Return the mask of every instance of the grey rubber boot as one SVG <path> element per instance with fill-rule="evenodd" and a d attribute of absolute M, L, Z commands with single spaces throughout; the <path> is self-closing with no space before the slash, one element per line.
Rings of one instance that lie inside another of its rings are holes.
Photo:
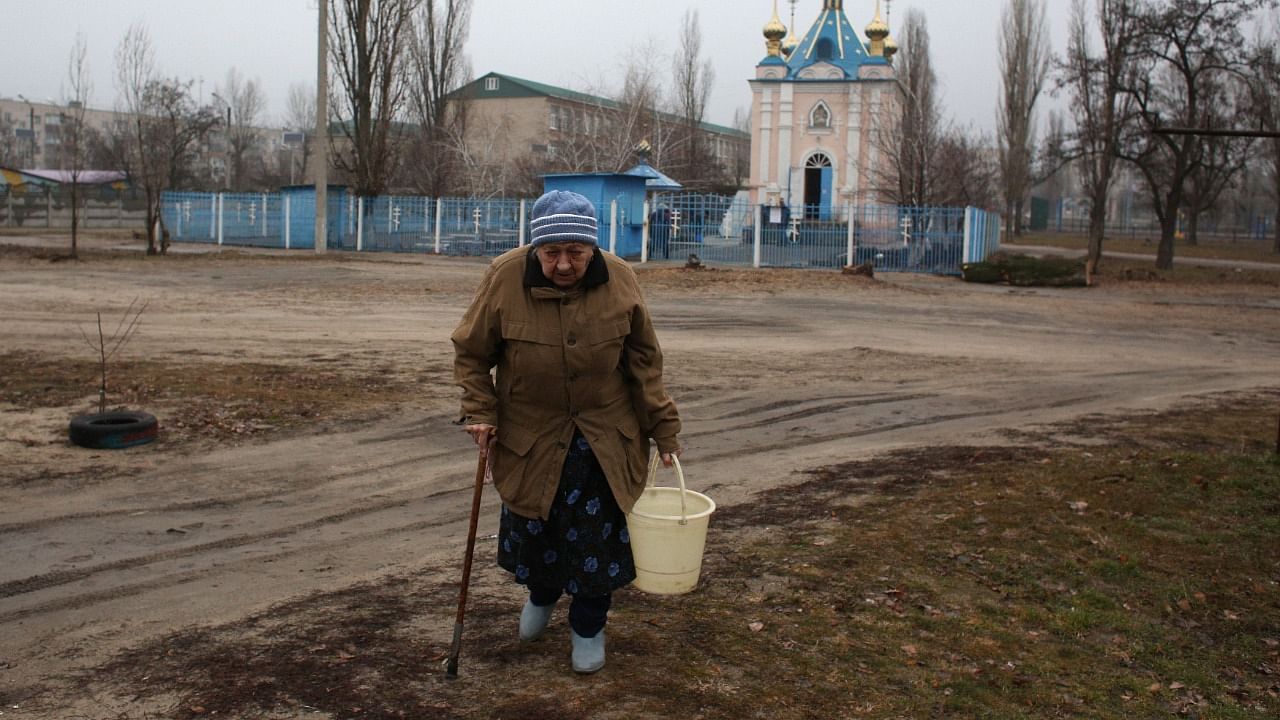
<path fill-rule="evenodd" d="M 527 600 L 520 615 L 519 636 L 521 641 L 530 642 L 539 638 L 545 630 L 555 607 L 555 603 L 545 606 L 535 605 L 531 600 Z"/>
<path fill-rule="evenodd" d="M 575 672 L 582 674 L 589 674 L 597 672 L 605 666 L 605 632 L 603 628 L 598 634 L 591 638 L 585 638 L 571 631 L 572 639 L 572 665 Z"/>

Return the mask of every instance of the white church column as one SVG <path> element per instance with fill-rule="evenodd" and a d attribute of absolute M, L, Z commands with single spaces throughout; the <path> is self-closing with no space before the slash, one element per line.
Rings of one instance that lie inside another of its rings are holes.
<path fill-rule="evenodd" d="M 792 164 L 792 148 L 795 140 L 794 117 L 794 86 L 790 83 L 782 83 L 780 90 L 778 129 L 779 155 L 777 171 L 778 184 L 787 194 L 786 201 L 788 205 L 795 205 L 794 195 L 798 188 L 790 187 L 797 179 L 789 177 Z"/>
<path fill-rule="evenodd" d="M 883 89 L 878 83 L 870 88 L 870 110 L 869 127 L 871 142 L 869 143 L 867 168 L 869 172 L 875 172 L 879 165 L 880 154 L 878 136 L 883 132 L 884 124 L 882 113 L 882 93 Z"/>
<path fill-rule="evenodd" d="M 767 86 L 761 89 L 761 104 L 760 127 L 757 131 L 760 140 L 758 148 L 759 155 L 758 160 L 760 168 L 760 182 L 763 190 L 776 183 L 771 169 L 772 137 L 774 133 L 773 124 L 773 89 Z M 768 199 L 762 195 L 757 197 L 758 203 L 762 204 Z"/>
<path fill-rule="evenodd" d="M 859 161 L 863 135 L 861 93 L 858 84 L 849 84 L 847 91 L 847 125 L 846 158 L 845 164 L 848 174 L 846 185 L 848 192 L 848 197 L 844 198 L 846 202 L 855 202 L 861 182 Z"/>

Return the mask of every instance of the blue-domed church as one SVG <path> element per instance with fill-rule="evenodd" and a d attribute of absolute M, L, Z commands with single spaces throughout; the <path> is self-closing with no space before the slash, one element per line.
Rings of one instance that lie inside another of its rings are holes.
<path fill-rule="evenodd" d="M 794 13 L 796 0 L 792 0 L 792 32 L 780 21 L 775 0 L 772 18 L 764 27 L 766 53 L 750 83 L 753 94 L 749 192 L 753 202 L 773 205 L 781 202 L 812 219 L 839 216 L 842 206 L 879 202 L 875 179 L 886 176 L 887 161 L 884 138 L 891 134 L 893 118 L 897 117 L 902 90 L 893 70 L 893 56 L 897 49 L 877 1 L 872 22 L 865 28 L 866 44 L 845 14 L 843 0 L 824 0 L 818 17 L 801 38 L 794 37 Z"/>

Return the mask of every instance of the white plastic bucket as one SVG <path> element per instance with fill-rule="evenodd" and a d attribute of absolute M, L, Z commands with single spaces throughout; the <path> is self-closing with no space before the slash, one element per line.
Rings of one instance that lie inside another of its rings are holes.
<path fill-rule="evenodd" d="M 695 588 L 699 578 L 709 519 L 715 508 L 714 500 L 704 494 L 687 490 L 682 469 L 677 458 L 672 458 L 680 488 L 654 487 L 659 459 L 656 453 L 650 462 L 646 487 L 626 519 L 637 577 L 633 584 L 639 590 L 653 594 L 672 595 L 687 593 Z"/>

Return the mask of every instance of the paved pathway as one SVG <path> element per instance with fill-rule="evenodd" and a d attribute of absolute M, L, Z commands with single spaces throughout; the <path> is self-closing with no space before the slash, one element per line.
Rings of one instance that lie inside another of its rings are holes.
<path fill-rule="evenodd" d="M 1258 270 L 1269 270 L 1280 271 L 1280 260 L 1273 262 L 1250 261 L 1193 257 L 1180 257 L 1175 254 L 1174 263 L 1180 265 L 1194 265 L 1216 267 L 1225 267 Z M 1051 246 L 1006 244 L 1002 244 L 1001 248 L 1009 251 L 1033 255 L 1050 255 L 1070 257 L 1085 257 L 1086 250 Z M 1104 256 L 1109 258 L 1150 262 L 1154 263 L 1155 255 L 1104 251 Z"/>

